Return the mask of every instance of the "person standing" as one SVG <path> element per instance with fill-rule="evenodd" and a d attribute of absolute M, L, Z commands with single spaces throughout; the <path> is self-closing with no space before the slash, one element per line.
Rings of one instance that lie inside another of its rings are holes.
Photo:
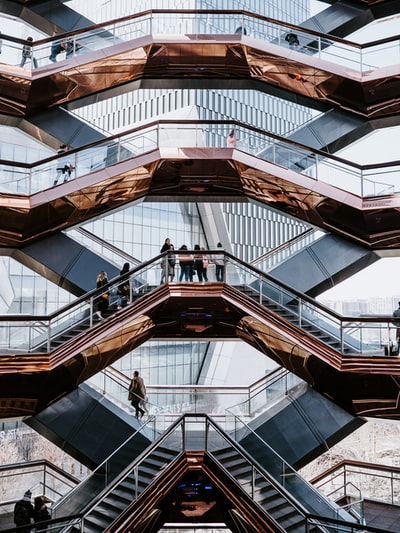
<path fill-rule="evenodd" d="M 38 68 L 38 64 L 36 59 L 33 55 L 33 49 L 31 44 L 28 44 L 32 42 L 33 42 L 33 38 L 30 35 L 27 39 L 28 43 L 23 46 L 22 52 L 22 56 L 21 61 L 19 66 L 22 67 L 24 66 L 27 59 L 31 59 L 33 66 L 33 68 Z"/>
<path fill-rule="evenodd" d="M 167 258 L 163 258 L 160 263 L 161 271 L 161 276 L 160 285 L 164 283 L 166 278 L 166 272 L 168 269 Z M 169 238 L 166 238 L 160 250 L 161 254 L 169 250 L 171 245 L 170 240 Z"/>
<path fill-rule="evenodd" d="M 97 306 L 97 311 L 96 313 L 99 319 L 102 320 L 104 319 L 109 305 L 109 295 L 108 291 L 106 291 L 98 297 Z M 98 289 L 104 286 L 108 283 L 108 279 L 106 271 L 100 271 L 97 277 L 96 282 L 96 286 Z"/>
<path fill-rule="evenodd" d="M 203 255 L 199 252 L 201 252 L 200 247 L 197 243 L 194 247 L 195 252 L 194 257 L 194 268 L 196 272 L 198 277 L 198 281 L 201 282 L 203 281 Z"/>
<path fill-rule="evenodd" d="M 144 401 L 146 397 L 146 388 L 143 379 L 139 375 L 139 371 L 134 371 L 132 379 L 129 386 L 129 392 L 128 399 L 131 403 L 135 410 L 135 414 L 136 418 L 142 418 L 146 411 L 140 406 L 140 403 Z"/>
<path fill-rule="evenodd" d="M 400 354 L 400 321 L 396 322 L 394 322 L 394 323 L 396 327 L 396 333 L 397 349 L 397 353 Z M 398 303 L 398 308 L 393 311 L 393 317 L 398 318 L 400 319 L 400 300 Z"/>
<path fill-rule="evenodd" d="M 216 280 L 220 282 L 224 282 L 225 266 L 225 261 L 224 254 L 219 254 L 215 256 L 214 260 L 216 267 Z M 221 243 L 220 242 L 217 244 L 217 248 L 222 250 L 223 252 L 223 248 Z"/>
<path fill-rule="evenodd" d="M 16 526 L 27 526 L 31 524 L 34 516 L 34 510 L 33 506 L 31 502 L 31 498 L 32 494 L 30 490 L 27 490 L 21 500 L 17 501 L 14 507 L 14 522 Z M 20 531 L 30 531 L 30 527 Z"/>
<path fill-rule="evenodd" d="M 209 263 L 208 257 L 207 255 L 203 253 L 202 258 L 203 267 L 202 270 L 203 281 L 208 282 L 208 275 L 207 270 Z M 201 251 L 204 252 L 205 252 L 205 248 L 203 247 L 201 247 Z"/>
<path fill-rule="evenodd" d="M 51 519 L 51 516 L 47 508 L 43 496 L 37 496 L 34 500 L 34 514 L 33 518 L 35 524 L 46 521 Z M 36 526 L 34 530 L 38 533 L 47 531 L 48 529 L 47 525 L 40 527 Z"/>
<path fill-rule="evenodd" d="M 176 263 L 175 254 L 171 253 L 172 254 L 168 254 L 168 270 L 169 282 L 172 282 L 174 278 L 175 272 L 175 265 Z M 174 245 L 170 243 L 170 251 L 174 252 Z"/>
<path fill-rule="evenodd" d="M 194 280 L 193 279 L 192 271 L 193 267 L 193 259 L 192 255 L 188 254 L 183 254 L 179 256 L 179 262 L 181 270 L 179 278 L 180 283 L 184 277 L 186 282 Z M 187 245 L 183 245 L 178 249 L 181 251 L 187 251 Z"/>
<path fill-rule="evenodd" d="M 130 282 L 128 278 L 122 281 L 118 286 L 117 291 L 118 296 L 117 309 L 119 310 L 126 306 L 129 300 L 130 294 Z M 126 262 L 120 272 L 120 277 L 128 273 L 130 269 L 130 263 Z"/>
<path fill-rule="evenodd" d="M 235 144 L 235 131 L 233 128 L 228 135 L 227 140 L 227 144 L 229 148 L 234 148 Z"/>

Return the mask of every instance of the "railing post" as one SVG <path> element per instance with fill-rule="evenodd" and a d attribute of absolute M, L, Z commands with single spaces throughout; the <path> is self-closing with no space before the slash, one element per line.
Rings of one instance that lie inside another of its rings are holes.
<path fill-rule="evenodd" d="M 393 472 L 391 472 L 391 503 L 393 506 L 394 502 L 394 485 Z"/>
<path fill-rule="evenodd" d="M 93 325 L 93 297 L 91 297 L 89 303 L 90 320 L 89 321 L 90 327 L 94 326 Z"/>
<path fill-rule="evenodd" d="M 47 351 L 50 352 L 51 350 L 51 324 L 49 321 L 47 329 Z"/>
<path fill-rule="evenodd" d="M 342 354 L 344 351 L 344 335 L 343 326 L 343 322 L 341 319 L 340 324 L 340 348 Z"/>
<path fill-rule="evenodd" d="M 362 168 L 360 171 L 360 195 L 362 199 L 364 196 L 364 173 Z"/>
<path fill-rule="evenodd" d="M 303 300 L 299 299 L 298 306 L 299 325 L 300 328 L 302 328 L 302 301 Z"/>
<path fill-rule="evenodd" d="M 262 284 L 263 280 L 262 278 L 262 274 L 260 274 L 259 279 L 259 304 L 262 305 Z"/>

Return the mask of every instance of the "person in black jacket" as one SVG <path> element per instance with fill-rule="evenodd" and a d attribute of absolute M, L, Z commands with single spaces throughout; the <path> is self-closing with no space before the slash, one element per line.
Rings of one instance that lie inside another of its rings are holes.
<path fill-rule="evenodd" d="M 31 524 L 34 516 L 34 510 L 33 506 L 31 502 L 31 498 L 32 494 L 30 490 L 27 490 L 21 500 L 17 501 L 14 507 L 14 522 L 16 526 L 27 526 Z M 29 532 L 32 528 L 28 527 L 20 531 Z"/>
<path fill-rule="evenodd" d="M 37 496 L 34 500 L 34 513 L 33 518 L 35 523 L 43 522 L 51 519 L 51 515 L 47 508 L 44 500 L 42 496 Z M 35 531 L 38 533 L 47 531 L 48 529 L 47 525 L 39 527 L 35 526 Z"/>
<path fill-rule="evenodd" d="M 106 291 L 98 297 L 97 302 L 97 315 L 100 320 L 104 319 L 109 306 L 109 293 L 110 292 Z M 100 288 L 104 286 L 108 283 L 108 279 L 106 271 L 100 271 L 97 277 L 96 284 L 96 288 Z"/>

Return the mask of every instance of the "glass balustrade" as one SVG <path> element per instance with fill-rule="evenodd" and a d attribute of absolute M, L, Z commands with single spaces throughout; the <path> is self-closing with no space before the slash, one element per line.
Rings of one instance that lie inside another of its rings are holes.
<path fill-rule="evenodd" d="M 194 123 L 161 121 L 137 130 L 132 130 L 120 136 L 102 141 L 93 146 L 85 147 L 33 164 L 2 160 L 0 164 L 0 192 L 25 195 L 32 194 L 52 187 L 65 179 L 69 181 L 100 171 L 157 149 L 163 150 L 163 154 L 167 156 L 169 148 L 223 148 L 227 146 L 226 140 L 229 131 L 234 129 L 237 137 L 236 149 L 306 176 L 316 181 L 320 181 L 359 196 L 368 197 L 390 195 L 400 191 L 400 165 L 396 163 L 363 167 L 328 154 L 316 153 L 306 147 L 302 148 L 284 139 L 241 125 L 224 121 L 209 123 L 198 122 Z M 65 165 L 72 170 L 66 174 L 62 173 Z M 176 152 L 171 152 L 170 157 L 180 157 Z M 289 202 L 290 198 L 285 197 L 285 203 Z M 293 202 L 297 205 L 294 197 Z"/>
<path fill-rule="evenodd" d="M 252 261 L 251 265 L 257 268 L 263 272 L 267 273 L 287 259 L 297 253 L 301 252 L 305 247 L 309 246 L 320 238 L 326 234 L 323 231 L 316 228 L 311 228 L 297 236 L 269 251 Z"/>
<path fill-rule="evenodd" d="M 143 47 L 148 42 L 139 40 L 152 35 L 154 40 L 176 37 L 182 39 L 196 34 L 197 42 L 207 35 L 217 35 L 220 39 L 221 33 L 229 36 L 241 34 L 259 40 L 261 49 L 267 43 L 308 55 L 360 72 L 364 72 L 400 63 L 400 41 L 398 36 L 374 43 L 360 45 L 351 41 L 331 36 L 322 35 L 302 28 L 290 28 L 285 23 L 265 17 L 233 11 L 215 13 L 211 11 L 181 12 L 177 10 L 172 13 L 158 11 L 129 16 L 114 21 L 58 36 L 23 45 L 7 35 L 3 34 L 2 61 L 10 65 L 23 68 L 29 71 L 90 53 L 96 53 L 96 61 L 107 48 L 120 46 L 113 52 L 129 54 L 131 59 L 146 63 L 147 55 Z M 298 43 L 290 45 L 286 37 L 290 34 L 296 34 Z M 137 39 L 137 43 L 130 43 Z"/>
<path fill-rule="evenodd" d="M 0 514 L 12 511 L 15 501 L 19 500 L 21 496 L 21 486 L 26 490 L 30 489 L 33 494 L 40 494 L 46 497 L 49 502 L 55 502 L 59 500 L 73 488 L 78 484 L 78 480 L 57 467 L 46 461 L 29 461 L 31 462 L 20 463 L 12 465 L 4 465 L 0 467 L 0 481 L 2 500 L 0 507 Z"/>
<path fill-rule="evenodd" d="M 217 250 L 208 252 L 210 261 L 217 255 L 225 257 L 224 281 L 286 321 L 301 329 L 339 353 L 351 355 L 362 355 L 373 357 L 397 355 L 397 346 L 395 321 L 392 316 L 343 317 L 304 295 L 288 288 L 267 274 L 235 258 L 228 253 Z M 72 338 L 83 330 L 91 327 L 99 321 L 97 314 L 97 304 L 101 295 L 105 290 L 109 295 L 109 308 L 108 315 L 112 315 L 117 309 L 119 278 L 115 278 L 102 290 L 93 291 L 47 316 L 2 315 L 1 319 L 0 337 L 0 349 L 3 354 L 33 352 L 40 358 L 40 353 L 49 351 Z M 130 302 L 159 287 L 160 267 L 160 256 L 135 268 L 130 273 Z M 211 390 L 200 393 L 192 391 L 181 391 L 179 397 L 171 393 L 171 404 L 176 403 L 181 410 L 183 405 L 193 403 L 193 398 L 201 405 L 210 407 L 219 401 Z M 192 252 L 175 251 L 173 255 L 191 255 Z M 176 274 L 180 270 L 177 265 Z"/>

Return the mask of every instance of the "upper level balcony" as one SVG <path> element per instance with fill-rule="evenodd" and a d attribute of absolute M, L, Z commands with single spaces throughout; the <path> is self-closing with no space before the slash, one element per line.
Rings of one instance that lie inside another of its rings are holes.
<path fill-rule="evenodd" d="M 265 204 L 323 229 L 336 232 L 374 249 L 398 248 L 400 240 L 400 231 L 398 223 L 400 162 L 396 161 L 372 165 L 361 165 L 237 122 L 221 121 L 175 121 L 158 121 L 65 153 L 33 163 L 0 160 L 0 209 L 4 222 L 0 235 L 0 243 L 4 246 L 19 246 L 144 198 L 161 199 L 174 197 L 176 201 L 242 201 L 248 198 Z M 233 145 L 228 137 L 233 130 Z M 1 149 L 7 152 L 7 143 Z"/>
<path fill-rule="evenodd" d="M 273 19 L 242 11 L 188 10 L 151 10 L 55 37 L 32 41 L 25 41 L 3 34 L 0 112 L 21 116 L 52 106 L 64 104 L 109 88 L 122 85 L 143 78 L 149 80 L 186 79 L 195 83 L 200 79 L 241 79 L 254 80 L 355 112 L 366 117 L 389 116 L 399 111 L 399 89 L 400 39 L 396 36 L 361 45 L 347 40 L 298 27 Z"/>

